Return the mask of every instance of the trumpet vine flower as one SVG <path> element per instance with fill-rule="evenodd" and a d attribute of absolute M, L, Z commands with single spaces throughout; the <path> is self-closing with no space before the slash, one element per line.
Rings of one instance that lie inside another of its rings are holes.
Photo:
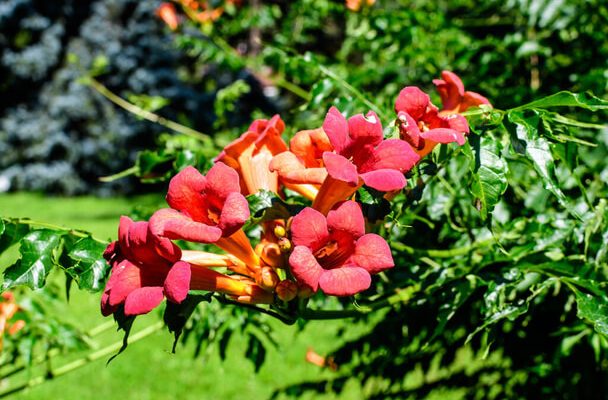
<path fill-rule="evenodd" d="M 311 208 L 306 208 L 293 218 L 291 226 L 292 241 L 295 247 L 289 258 L 291 270 L 296 279 L 314 292 L 321 289 L 325 294 L 339 296 L 350 296 L 369 288 L 372 275 L 395 266 L 387 241 L 375 234 L 365 234 L 365 221 L 360 207 L 355 201 L 345 201 L 325 216 L 318 211 Z"/>
<path fill-rule="evenodd" d="M 469 108 L 483 104 L 491 105 L 487 98 L 478 93 L 469 91 L 465 91 L 464 85 L 461 79 L 455 74 L 449 71 L 441 71 L 442 79 L 435 79 L 433 81 L 442 100 L 443 108 L 440 112 L 442 114 L 449 114 L 463 112 Z"/>
<path fill-rule="evenodd" d="M 171 179 L 166 199 L 171 208 L 160 209 L 150 219 L 150 229 L 155 237 L 173 239 L 179 239 L 202 243 L 213 243 L 239 258 L 249 265 L 257 264 L 257 258 L 249 242 L 241 228 L 249 217 L 250 213 L 247 200 L 241 193 L 238 172 L 221 162 L 217 162 L 208 172 L 205 177 L 192 167 L 187 167 Z"/>
<path fill-rule="evenodd" d="M 468 123 L 464 117 L 458 114 L 442 115 L 436 106 L 432 104 L 428 95 L 416 87 L 405 87 L 399 94 L 395 104 L 395 110 L 398 114 L 396 123 L 399 129 L 401 138 L 412 146 L 417 154 L 422 157 L 430 153 L 438 143 L 450 143 L 455 142 L 462 146 L 465 142 L 465 136 L 469 131 Z"/>
<path fill-rule="evenodd" d="M 222 162 L 235 169 L 238 173 L 243 195 L 255 194 L 262 189 L 278 193 L 278 176 L 275 172 L 271 172 L 268 167 L 274 156 L 287 150 L 287 146 L 281 137 L 286 126 L 278 114 L 267 120 L 255 120 L 245 133 L 225 147 L 215 161 Z"/>
<path fill-rule="evenodd" d="M 328 176 L 323 183 L 313 204 L 314 208 L 325 214 L 338 202 L 346 199 L 356 191 L 363 184 L 382 192 L 389 192 L 402 189 L 407 184 L 403 173 L 408 171 L 417 163 L 420 158 L 407 142 L 397 139 L 384 140 L 381 122 L 374 112 L 369 112 L 365 117 L 361 114 L 355 115 L 348 120 L 333 106 L 327 114 L 323 126 L 323 130 L 327 135 L 334 151 L 325 151 L 322 157 Z"/>
<path fill-rule="evenodd" d="M 147 222 L 135 222 L 124 216 L 120 220 L 118 241 L 111 243 L 106 250 L 104 256 L 112 266 L 111 275 L 104 290 L 101 301 L 101 309 L 104 316 L 114 313 L 123 304 L 125 316 L 146 314 L 159 305 L 163 299 L 179 304 L 186 298 L 189 290 L 199 290 L 216 291 L 238 297 L 245 296 L 250 302 L 255 301 L 268 303 L 272 301 L 270 296 L 255 284 L 236 279 L 207 268 L 211 266 L 225 266 L 232 263 L 228 258 L 210 254 L 209 259 L 203 262 L 200 254 L 190 263 L 182 260 L 182 251 L 167 238 L 157 237 L 152 233 Z"/>
<path fill-rule="evenodd" d="M 296 133 L 290 141 L 289 147 L 289 151 L 282 152 L 274 157 L 269 165 L 270 170 L 278 173 L 281 180 L 287 185 L 296 185 L 300 186 L 304 185 L 313 186 L 310 191 L 300 193 L 312 200 L 315 198 L 319 188 L 327 176 L 327 171 L 324 166 L 323 159 L 323 153 L 327 151 L 334 151 L 329 138 L 321 128 L 316 129 L 300 131 Z"/>

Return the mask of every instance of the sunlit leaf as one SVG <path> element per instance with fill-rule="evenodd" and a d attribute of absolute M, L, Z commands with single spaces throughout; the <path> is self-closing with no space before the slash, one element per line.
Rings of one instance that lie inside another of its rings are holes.
<path fill-rule="evenodd" d="M 107 245 L 90 237 L 82 239 L 75 243 L 68 253 L 68 257 L 73 260 L 73 264 L 66 271 L 75 279 L 78 284 L 79 288 L 94 291 L 98 291 L 103 288 L 108 271 L 110 267 L 103 257 L 103 253 Z"/>
<path fill-rule="evenodd" d="M 47 277 L 56 261 L 57 256 L 56 252 L 61 241 L 62 233 L 50 230 L 35 230 L 26 235 L 20 242 L 20 248 L 21 258 L 4 272 L 3 290 L 8 289 L 20 285 L 26 285 L 33 289 L 38 289 L 44 286 Z"/>
<path fill-rule="evenodd" d="M 578 107 L 594 111 L 602 109 L 608 109 L 608 101 L 597 97 L 590 93 L 574 93 L 566 91 L 562 91 L 557 93 L 512 109 L 513 111 L 517 110 L 518 111 L 536 108 L 547 108 L 565 106 Z"/>
<path fill-rule="evenodd" d="M 499 142 L 490 136 L 482 136 L 472 135 L 469 140 L 471 152 L 464 151 L 470 158 L 471 180 L 469 187 L 469 191 L 478 200 L 479 210 L 483 219 L 486 219 L 500 199 L 501 195 L 504 193 L 508 186 L 507 178 L 508 170 L 508 165 L 501 156 L 501 147 Z"/>

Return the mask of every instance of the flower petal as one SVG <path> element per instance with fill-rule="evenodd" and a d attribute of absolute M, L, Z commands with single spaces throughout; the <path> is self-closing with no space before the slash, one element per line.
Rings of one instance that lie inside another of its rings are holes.
<path fill-rule="evenodd" d="M 109 292 L 108 302 L 109 306 L 114 307 L 124 302 L 128 295 L 135 290 L 142 287 L 142 280 L 140 268 L 139 268 L 130 262 L 126 260 L 124 262 L 124 266 L 116 275 L 113 271 L 111 279 L 112 283 Z"/>
<path fill-rule="evenodd" d="M 311 130 L 298 131 L 290 141 L 290 151 L 303 161 L 304 165 L 308 167 L 315 167 L 320 166 L 322 155 L 325 151 L 333 151 L 334 149 L 330 142 L 329 138 L 322 128 L 319 128 Z"/>
<path fill-rule="evenodd" d="M 319 279 L 319 286 L 325 294 L 337 296 L 350 296 L 365 290 L 369 288 L 371 284 L 371 276 L 365 269 L 355 266 L 342 266 L 342 267 L 323 271 Z"/>
<path fill-rule="evenodd" d="M 460 104 L 465 93 L 464 86 L 460 78 L 455 74 L 449 71 L 442 71 L 442 79 L 437 79 L 433 81 L 441 98 L 444 110 L 456 112 L 464 110 L 460 109 L 459 111 Z"/>
<path fill-rule="evenodd" d="M 357 240 L 356 244 L 355 253 L 351 258 L 352 262 L 368 271 L 371 274 L 375 274 L 394 266 L 394 262 L 392 256 L 390 248 L 385 239 L 378 235 L 374 234 L 366 234 Z"/>
<path fill-rule="evenodd" d="M 293 218 L 291 225 L 291 229 L 292 241 L 295 246 L 306 246 L 310 248 L 314 251 L 328 240 L 329 234 L 325 216 L 318 211 L 308 207 L 304 209 Z"/>
<path fill-rule="evenodd" d="M 250 216 L 249 206 L 246 198 L 239 192 L 233 192 L 228 195 L 221 211 L 218 227 L 223 231 L 222 236 L 227 237 L 231 235 L 243 226 Z"/>
<path fill-rule="evenodd" d="M 402 172 L 406 172 L 412 169 L 420 159 L 420 157 L 407 142 L 399 139 L 389 139 L 383 141 L 374 151 L 376 161 L 373 167 L 374 170 L 381 169 L 394 169 Z"/>
<path fill-rule="evenodd" d="M 172 178 L 169 184 L 166 200 L 170 207 L 177 210 L 188 213 L 189 216 L 196 220 L 205 220 L 204 212 L 207 208 L 205 202 L 204 196 L 201 194 L 205 191 L 207 184 L 207 179 L 197 170 L 194 167 L 188 166 Z"/>
<path fill-rule="evenodd" d="M 136 290 L 129 294 L 125 301 L 124 312 L 126 316 L 140 315 L 148 313 L 160 304 L 164 297 L 162 287 L 154 286 L 144 287 Z"/>
<path fill-rule="evenodd" d="M 359 175 L 357 171 L 357 167 L 351 162 L 341 155 L 329 152 L 325 152 L 323 155 L 323 160 L 328 173 L 334 179 L 342 181 L 354 186 L 358 185 Z"/>
<path fill-rule="evenodd" d="M 379 169 L 361 174 L 361 177 L 366 185 L 379 191 L 386 192 L 400 190 L 406 185 L 406 180 L 402 172 L 392 169 Z"/>
<path fill-rule="evenodd" d="M 327 216 L 327 227 L 333 231 L 341 231 L 346 232 L 353 236 L 356 239 L 365 234 L 365 223 L 361 208 L 355 201 L 345 201 L 335 209 L 330 211 Z"/>
<path fill-rule="evenodd" d="M 215 243 L 222 235 L 222 230 L 215 226 L 210 226 L 193 220 L 187 216 L 173 209 L 160 209 L 154 213 L 150 219 L 150 229 L 153 234 L 157 236 L 162 236 L 171 239 L 179 239 L 202 243 Z"/>
<path fill-rule="evenodd" d="M 230 193 L 235 192 L 240 193 L 241 189 L 239 182 L 239 173 L 222 162 L 216 162 L 209 170 L 206 175 L 207 184 L 206 185 L 206 191 L 209 196 L 212 196 L 222 200 L 226 199 Z"/>
<path fill-rule="evenodd" d="M 476 106 L 483 104 L 492 105 L 487 98 L 475 92 L 467 91 L 464 95 L 459 111 L 463 112 L 467 110 L 468 108 Z"/>
<path fill-rule="evenodd" d="M 191 266 L 186 262 L 180 261 L 175 263 L 168 273 L 163 286 L 165 295 L 169 301 L 179 304 L 186 298 L 190 287 L 191 273 Z"/>
<path fill-rule="evenodd" d="M 399 123 L 400 138 L 406 141 L 415 148 L 420 148 L 420 133 L 421 133 L 416 121 L 408 114 L 404 112 L 400 111 L 397 118 Z"/>
<path fill-rule="evenodd" d="M 289 264 L 291 268 L 291 271 L 298 281 L 308 286 L 315 292 L 318 290 L 319 283 L 319 279 L 324 270 L 319 264 L 312 253 L 311 249 L 305 246 L 296 246 L 291 254 L 289 258 Z"/>
<path fill-rule="evenodd" d="M 447 124 L 447 128 L 456 130 L 456 131 L 465 133 L 469 133 L 470 129 L 467 121 L 465 117 L 459 114 L 450 114 L 441 118 L 445 119 Z"/>
<path fill-rule="evenodd" d="M 327 170 L 324 168 L 306 168 L 304 164 L 298 159 L 294 153 L 288 152 L 284 152 L 274 157 L 269 166 L 270 171 L 277 171 L 279 175 L 284 182 L 296 184 L 321 184 L 325 179 L 327 175 Z"/>
<path fill-rule="evenodd" d="M 435 128 L 421 134 L 421 136 L 426 140 L 430 140 L 434 142 L 444 144 L 456 142 L 460 145 L 462 145 L 467 141 L 462 133 L 452 129 L 442 128 Z"/>
<path fill-rule="evenodd" d="M 350 140 L 348 135 L 349 127 L 345 118 L 336 107 L 331 107 L 327 114 L 323 123 L 323 129 L 329 138 L 330 142 L 337 153 L 340 153 L 348 147 Z"/>
<path fill-rule="evenodd" d="M 352 141 L 356 143 L 357 146 L 368 144 L 375 145 L 379 144 L 383 138 L 383 134 L 382 125 L 377 115 L 372 110 L 365 116 L 358 114 L 348 119 L 348 126 L 349 134 Z"/>
<path fill-rule="evenodd" d="M 402 111 L 410 115 L 416 121 L 422 118 L 430 102 L 430 97 L 417 87 L 409 86 L 401 90 L 395 104 L 395 111 L 398 113 Z"/>

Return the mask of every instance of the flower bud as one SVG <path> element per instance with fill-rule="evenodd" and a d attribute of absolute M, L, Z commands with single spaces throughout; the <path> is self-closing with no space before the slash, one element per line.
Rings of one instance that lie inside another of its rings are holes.
<path fill-rule="evenodd" d="M 256 283 L 264 289 L 269 291 L 273 291 L 279 282 L 278 276 L 274 270 L 271 267 L 265 266 L 260 269 L 256 275 Z"/>
<path fill-rule="evenodd" d="M 283 237 L 279 239 L 278 246 L 279 247 L 281 252 L 283 253 L 287 253 L 291 251 L 292 249 L 292 244 L 290 240 L 285 237 Z"/>
<path fill-rule="evenodd" d="M 284 261 L 281 251 L 280 246 L 274 243 L 266 243 L 261 251 L 260 258 L 268 265 L 275 268 L 283 266 Z"/>
<path fill-rule="evenodd" d="M 274 235 L 278 238 L 282 238 L 286 236 L 286 232 L 285 228 L 281 225 L 277 224 L 274 229 Z"/>
<path fill-rule="evenodd" d="M 312 289 L 307 285 L 303 284 L 299 284 L 298 287 L 298 292 L 297 296 L 301 299 L 305 299 L 311 297 L 314 293 Z"/>
<path fill-rule="evenodd" d="M 298 292 L 298 287 L 296 283 L 292 281 L 288 280 L 284 280 L 279 283 L 276 288 L 276 292 L 278 297 L 283 301 L 288 302 L 292 300 L 297 296 Z"/>

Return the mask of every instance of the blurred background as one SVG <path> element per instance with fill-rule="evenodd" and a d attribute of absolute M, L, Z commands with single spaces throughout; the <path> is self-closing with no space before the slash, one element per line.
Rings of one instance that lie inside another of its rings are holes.
<path fill-rule="evenodd" d="M 27 217 L 90 231 L 103 239 L 114 239 L 119 214 L 145 217 L 163 202 L 162 193 L 172 172 L 188 164 L 204 168 L 225 144 L 244 132 L 254 118 L 267 118 L 278 112 L 286 122 L 288 138 L 300 129 L 319 127 L 331 104 L 350 114 L 368 110 L 370 101 L 389 114 L 398 91 L 409 84 L 423 87 L 439 103 L 431 82 L 444 70 L 455 71 L 469 89 L 485 95 L 497 109 L 506 109 L 561 90 L 592 91 L 597 97 L 608 98 L 608 6 L 604 0 L 410 1 L 322 1 L 318 0 L 182 1 L 168 3 L 152 0 L 0 0 L 0 216 Z M 334 371 L 304 361 L 309 348 L 326 355 L 348 339 L 368 330 L 366 323 L 311 322 L 305 328 L 281 327 L 271 337 L 257 332 L 269 353 L 260 354 L 260 346 L 250 340 L 238 314 L 222 315 L 208 326 L 205 335 L 218 334 L 219 327 L 235 331 L 232 339 L 208 348 L 192 341 L 171 355 L 172 338 L 167 332 L 155 332 L 105 366 L 109 354 L 74 372 L 13 396 L 26 399 L 57 397 L 62 399 L 125 398 L 134 399 L 269 398 L 275 390 L 305 381 L 333 377 Z M 50 348 L 65 349 L 91 348 L 100 350 L 122 339 L 98 314 L 98 295 L 73 291 L 68 305 L 62 276 L 56 275 L 47 293 L 34 293 L 31 307 L 55 315 L 58 322 L 39 320 L 40 337 L 68 338 L 44 343 Z M 375 391 L 354 379 L 341 381 L 336 395 L 333 387 L 317 388 L 327 398 L 362 398 Z M 421 394 L 430 398 L 463 398 L 467 389 L 436 386 Z M 141 327 L 153 327 L 159 316 L 142 317 Z M 501 357 L 495 354 L 486 361 L 493 368 L 501 368 Z M 301 396 L 299 389 L 292 388 L 276 396 Z M 605 121 L 606 113 L 590 116 L 589 122 Z M 321 398 L 322 394 L 306 392 L 302 398 Z M 71 353 L 62 361 L 78 360 L 78 353 Z M 246 348 L 251 363 L 243 360 L 241 349 Z M 278 323 L 265 321 L 261 326 L 279 327 Z M 0 380 L 0 390 L 9 383 L 6 376 Z M 486 390 L 476 398 L 491 397 Z M 0 260 L 10 262 L 10 253 Z"/>

